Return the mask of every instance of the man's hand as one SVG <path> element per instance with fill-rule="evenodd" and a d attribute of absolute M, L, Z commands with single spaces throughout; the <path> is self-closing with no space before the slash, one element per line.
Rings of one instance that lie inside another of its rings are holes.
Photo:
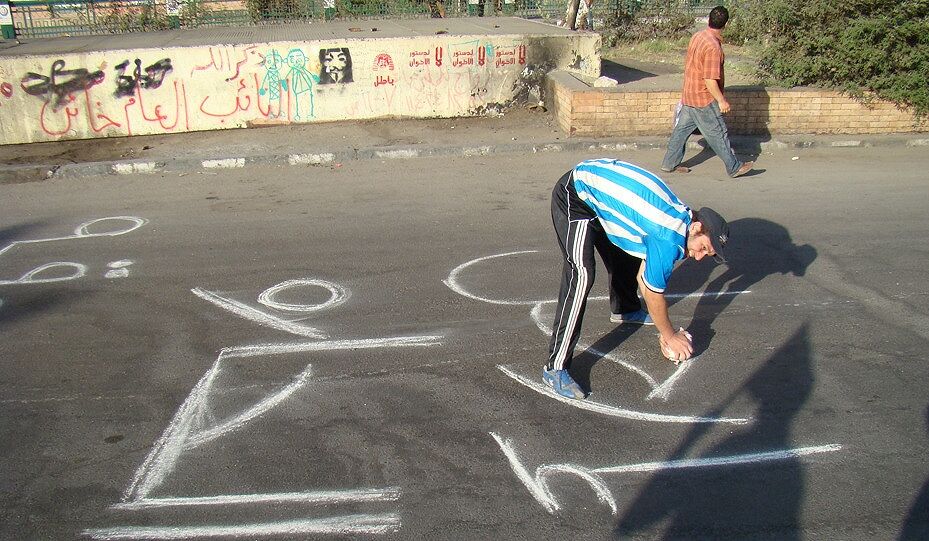
<path fill-rule="evenodd" d="M 718 81 L 714 79 L 705 79 L 706 88 L 716 101 L 720 109 L 721 113 L 727 113 L 731 110 L 731 106 L 724 96 L 722 89 L 720 86 Z"/>
<path fill-rule="evenodd" d="M 692 357 L 693 353 L 692 337 L 685 329 L 681 329 L 666 339 L 659 334 L 659 342 L 662 353 L 670 360 L 677 364 Z"/>

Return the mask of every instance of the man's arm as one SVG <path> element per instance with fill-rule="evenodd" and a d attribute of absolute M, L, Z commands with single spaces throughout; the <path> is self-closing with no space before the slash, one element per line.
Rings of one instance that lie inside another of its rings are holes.
<path fill-rule="evenodd" d="M 715 79 L 704 79 L 707 89 L 717 102 L 722 113 L 728 113 L 731 108 L 729 103 L 725 98 L 721 88 L 720 89 L 719 82 Z"/>
<path fill-rule="evenodd" d="M 660 334 L 660 341 L 677 356 L 672 360 L 687 360 L 693 355 L 693 347 L 690 339 L 684 330 L 676 331 L 668 315 L 668 306 L 664 295 L 648 288 L 643 279 L 645 263 L 643 262 L 637 275 L 637 280 L 645 301 L 647 310 Z"/>

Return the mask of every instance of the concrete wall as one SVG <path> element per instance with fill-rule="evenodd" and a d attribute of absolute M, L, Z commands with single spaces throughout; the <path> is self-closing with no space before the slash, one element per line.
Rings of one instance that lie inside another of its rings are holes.
<path fill-rule="evenodd" d="M 929 119 L 917 120 L 912 110 L 877 100 L 870 103 L 862 103 L 833 91 L 810 88 L 780 89 L 753 87 L 733 87 L 725 91 L 733 109 L 726 117 L 730 134 L 884 134 L 929 131 Z M 565 72 L 552 72 L 546 80 L 546 100 L 561 129 L 570 135 L 597 137 L 617 137 L 637 135 L 670 135 L 674 110 L 680 99 L 680 91 L 624 91 L 622 87 L 594 88 Z"/>
<path fill-rule="evenodd" d="M 243 45 L 112 50 L 58 55 L 0 56 L 0 143 L 5 144 L 69 139 L 156 134 L 230 128 L 273 123 L 338 121 L 387 117 L 453 117 L 478 115 L 513 98 L 525 69 L 545 64 L 598 76 L 600 63 L 600 41 L 598 35 L 578 33 L 572 36 L 451 35 L 392 38 L 260 43 Z M 326 72 L 327 65 L 338 70 L 335 77 Z"/>

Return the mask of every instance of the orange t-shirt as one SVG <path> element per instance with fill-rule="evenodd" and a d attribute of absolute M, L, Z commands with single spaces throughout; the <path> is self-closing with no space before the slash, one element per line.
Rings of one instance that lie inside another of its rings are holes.
<path fill-rule="evenodd" d="M 693 35 L 689 43 L 685 63 L 682 99 L 683 104 L 693 107 L 706 107 L 715 100 L 706 87 L 705 79 L 717 79 L 721 90 L 724 86 L 724 55 L 720 41 L 708 28 Z"/>

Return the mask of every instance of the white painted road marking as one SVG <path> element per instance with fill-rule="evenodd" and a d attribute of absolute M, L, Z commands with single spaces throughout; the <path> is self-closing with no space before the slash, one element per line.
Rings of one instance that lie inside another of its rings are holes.
<path fill-rule="evenodd" d="M 566 398 L 556 393 L 536 379 L 531 379 L 516 373 L 509 366 L 500 365 L 496 367 L 519 383 L 543 395 L 550 397 L 577 408 L 609 416 L 649 422 L 680 423 L 724 423 L 740 425 L 749 423 L 750 419 L 746 418 L 705 417 L 695 416 L 659 414 L 635 411 L 599 403 L 589 399 L 581 400 Z"/>
<path fill-rule="evenodd" d="M 591 468 L 570 464 L 546 464 L 539 466 L 532 475 L 519 458 L 511 440 L 506 440 L 492 431 L 490 434 L 498 444 L 510 463 L 511 468 L 533 497 L 551 514 L 561 510 L 561 506 L 558 502 L 549 484 L 549 478 L 554 475 L 573 475 L 588 482 L 598 499 L 610 508 L 613 515 L 618 514 L 618 507 L 614 496 L 601 476 L 605 474 L 647 472 L 730 466 L 747 466 L 801 458 L 809 455 L 834 452 L 841 450 L 842 446 L 837 444 L 797 448 L 729 456 L 678 460 L 596 468 Z"/>

